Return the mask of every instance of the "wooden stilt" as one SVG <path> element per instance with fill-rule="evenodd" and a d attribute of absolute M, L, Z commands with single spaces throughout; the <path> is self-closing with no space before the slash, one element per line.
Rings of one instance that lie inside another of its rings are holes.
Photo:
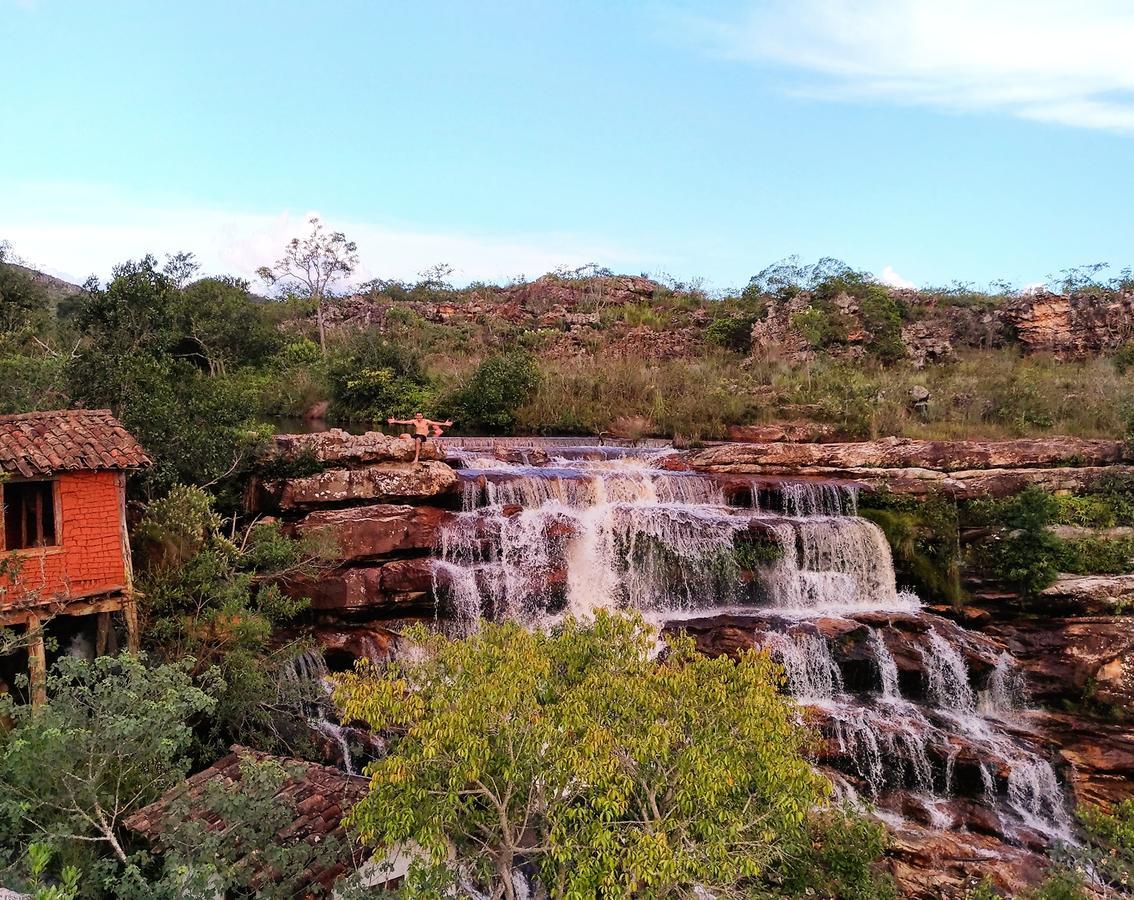
<path fill-rule="evenodd" d="M 101 612 L 97 614 L 95 652 L 96 657 L 105 655 L 108 651 L 109 640 L 111 628 L 111 612 Z"/>
<path fill-rule="evenodd" d="M 140 648 L 140 644 L 138 620 L 136 601 L 132 596 L 123 602 L 123 613 L 125 621 L 127 634 L 127 647 L 129 651 L 134 653 L 138 652 Z"/>
<path fill-rule="evenodd" d="M 30 615 L 27 620 L 27 634 L 29 639 L 28 654 L 28 659 L 31 700 L 33 706 L 40 706 L 46 703 L 47 698 L 46 679 L 46 654 L 43 633 L 39 616 Z"/>

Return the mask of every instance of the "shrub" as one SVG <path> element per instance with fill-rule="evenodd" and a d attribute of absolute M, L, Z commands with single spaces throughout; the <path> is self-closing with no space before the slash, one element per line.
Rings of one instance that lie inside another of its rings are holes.
<path fill-rule="evenodd" d="M 419 354 L 402 345 L 385 340 L 360 341 L 339 351 L 329 365 L 328 376 L 331 388 L 332 414 L 343 418 L 382 422 L 389 417 L 405 418 L 419 411 L 432 414 L 434 406 L 434 391 L 423 371 Z"/>
<path fill-rule="evenodd" d="M 540 372 L 534 357 L 523 352 L 516 351 L 487 358 L 479 365 L 463 388 L 458 391 L 451 401 L 455 412 L 453 416 L 464 430 L 481 430 L 491 433 L 509 432 L 515 427 L 518 410 L 535 392 L 540 382 Z"/>
<path fill-rule="evenodd" d="M 745 354 L 750 350 L 752 341 L 752 329 L 756 318 L 748 316 L 735 316 L 731 315 L 717 318 L 706 328 L 705 337 L 707 341 L 737 353 Z"/>
<path fill-rule="evenodd" d="M 149 666 L 144 658 L 127 655 L 86 660 L 61 657 L 48 677 L 49 704 L 39 709 L 13 705 L 6 695 L 0 698 L 1 712 L 15 723 L 0 751 L 0 821 L 8 833 L 9 846 L 35 834 L 66 848 L 68 858 L 81 857 L 89 844 L 103 845 L 123 863 L 128 859 L 119 835 L 123 819 L 184 777 L 189 767 L 193 718 L 214 708 L 215 699 L 191 681 L 185 664 Z"/>
<path fill-rule="evenodd" d="M 1026 596 L 1033 596 L 1053 582 L 1059 570 L 1062 542 L 1047 530 L 1058 509 L 1055 499 L 1038 487 L 1031 486 L 1012 497 L 1004 500 L 976 502 L 969 509 L 976 520 L 1002 528 L 994 540 L 979 549 L 979 555 L 985 568 L 997 579 L 1015 587 Z"/>

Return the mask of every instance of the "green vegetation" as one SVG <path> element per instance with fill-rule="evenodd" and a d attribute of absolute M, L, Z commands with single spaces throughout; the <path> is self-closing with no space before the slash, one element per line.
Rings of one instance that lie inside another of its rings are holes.
<path fill-rule="evenodd" d="M 979 549 L 983 568 L 999 580 L 1016 588 L 1026 596 L 1033 596 L 1053 582 L 1058 572 L 1058 561 L 1062 548 L 1061 541 L 1047 530 L 1055 515 L 1056 503 L 1052 496 L 1037 487 L 1029 487 L 1018 494 L 1003 500 L 978 502 L 971 505 L 970 512 L 974 519 L 998 526 L 1003 529 L 994 539 L 981 545 Z"/>
<path fill-rule="evenodd" d="M 171 660 L 192 659 L 194 675 L 215 668 L 224 681 L 206 736 L 215 752 L 238 740 L 266 750 L 308 753 L 307 731 L 294 714 L 300 703 L 314 698 L 296 695 L 304 686 L 281 679 L 280 670 L 302 648 L 272 645 L 272 634 L 306 608 L 306 601 L 284 594 L 280 582 L 316 573 L 333 554 L 333 549 L 312 540 L 295 541 L 283 536 L 275 524 L 253 524 L 238 538 L 226 537 L 208 494 L 198 488 L 179 486 L 151 505 L 135 533 L 142 567 L 137 584 L 146 601 L 141 606 L 144 640 L 154 655 Z"/>
<path fill-rule="evenodd" d="M 62 657 L 47 681 L 52 702 L 40 709 L 12 704 L 6 695 L 0 697 L 0 715 L 11 720 L 13 726 L 0 740 L 0 822 L 4 848 L 18 847 L 33 839 L 46 841 L 59 850 L 61 864 L 86 868 L 100 847 L 124 864 L 128 861 L 121 830 L 122 820 L 181 779 L 189 769 L 193 742 L 192 720 L 215 707 L 211 683 L 200 688 L 190 677 L 185 664 L 150 666 L 142 656 L 101 657 L 91 662 Z"/>
<path fill-rule="evenodd" d="M 938 602 L 945 601 L 958 604 L 961 600 L 960 571 L 962 562 L 958 530 L 958 509 L 954 502 L 943 496 L 919 498 L 879 493 L 873 495 L 860 506 L 859 514 L 877 524 L 883 530 L 892 549 L 896 572 L 900 582 L 914 587 L 922 597 Z"/>
<path fill-rule="evenodd" d="M 823 809 L 830 788 L 803 757 L 809 736 L 795 723 L 791 705 L 776 690 L 781 676 L 765 654 L 711 660 L 696 653 L 689 639 L 674 639 L 663 665 L 649 659 L 655 637 L 639 618 L 603 615 L 591 627 L 569 622 L 551 635 L 512 625 L 488 625 L 468 640 L 454 641 L 419 629 L 413 636 L 426 651 L 383 672 L 368 671 L 342 676 L 336 694 L 347 715 L 397 736 L 387 757 L 371 765 L 371 792 L 351 813 L 351 823 L 368 845 L 414 840 L 428 855 L 410 873 L 408 894 L 456 882 L 458 865 L 482 888 L 513 898 L 512 871 L 523 864 L 535 869 L 553 897 L 684 896 L 698 883 L 719 896 L 814 891 L 846 897 L 881 895 L 869 864 L 883 848 L 880 828 Z"/>

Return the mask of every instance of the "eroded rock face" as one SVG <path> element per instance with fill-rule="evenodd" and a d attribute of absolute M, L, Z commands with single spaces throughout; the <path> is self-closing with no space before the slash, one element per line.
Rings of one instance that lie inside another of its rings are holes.
<path fill-rule="evenodd" d="M 428 559 L 394 560 L 381 565 L 346 568 L 322 574 L 316 579 L 295 581 L 287 586 L 291 595 L 309 598 L 312 609 L 316 611 L 365 611 L 385 614 L 389 613 L 402 614 L 408 609 L 432 609 L 432 576 Z"/>
<path fill-rule="evenodd" d="M 346 467 L 364 465 L 380 462 L 407 462 L 413 460 L 415 451 L 413 439 L 408 435 L 388 435 L 378 432 L 368 432 L 357 436 L 341 429 L 331 429 L 327 431 L 304 434 L 282 434 L 275 437 L 275 451 L 284 459 L 295 459 L 309 454 L 320 462 Z M 420 458 L 427 460 L 436 460 L 442 458 L 436 442 L 426 442 L 421 449 Z"/>
<path fill-rule="evenodd" d="M 942 493 L 962 498 L 1007 496 L 1033 484 L 1049 490 L 1082 490 L 1090 488 L 1106 474 L 1134 474 L 1133 466 L 1123 464 L 1132 458 L 1122 441 L 1057 438 L 998 441 L 929 441 L 893 438 L 870 441 L 834 443 L 805 443 L 781 440 L 724 444 L 676 455 L 662 464 L 671 469 L 687 468 L 705 473 L 842 479 L 855 481 L 870 489 L 882 489 L 899 494 L 925 495 Z"/>
<path fill-rule="evenodd" d="M 450 515 L 447 511 L 431 507 L 387 504 L 373 504 L 336 510 L 321 510 L 310 513 L 290 528 L 295 534 L 302 535 L 318 531 L 333 540 L 336 550 L 336 558 L 345 562 L 371 560 L 394 554 L 428 551 L 434 546 L 439 528 Z"/>
<path fill-rule="evenodd" d="M 1050 702 L 1091 700 L 1128 709 L 1134 702 L 1134 618 L 1121 616 L 1099 616 L 1075 618 L 1014 619 L 987 626 L 986 632 L 1004 643 L 1020 664 L 1027 678 L 1029 690 L 1036 699 Z"/>
<path fill-rule="evenodd" d="M 262 485 L 263 494 L 280 510 L 311 508 L 336 504 L 394 499 L 429 498 L 453 492 L 458 486 L 458 477 L 453 469 L 445 463 L 431 461 L 418 464 L 408 463 L 381 463 L 358 469 L 341 468 L 329 469 L 307 477 L 288 479 Z"/>
<path fill-rule="evenodd" d="M 1080 358 L 1114 351 L 1127 340 L 1134 322 L 1134 293 L 1127 292 L 1099 294 L 1082 292 L 1065 295 L 1039 292 L 1017 298 L 1005 306 L 1004 317 L 1024 349 L 1030 352 L 1047 351 L 1065 358 Z"/>

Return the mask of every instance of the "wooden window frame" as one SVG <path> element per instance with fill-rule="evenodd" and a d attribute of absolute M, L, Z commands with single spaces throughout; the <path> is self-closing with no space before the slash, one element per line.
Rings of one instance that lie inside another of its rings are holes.
<path fill-rule="evenodd" d="M 8 554 L 28 555 L 35 556 L 62 553 L 64 549 L 63 544 L 63 524 L 61 502 L 60 479 L 56 476 L 48 478 L 8 479 L 0 482 L 0 552 Z M 5 505 L 3 501 L 3 488 L 9 484 L 48 483 L 51 487 L 52 508 L 54 520 L 54 543 L 20 548 L 7 548 L 6 537 Z"/>

